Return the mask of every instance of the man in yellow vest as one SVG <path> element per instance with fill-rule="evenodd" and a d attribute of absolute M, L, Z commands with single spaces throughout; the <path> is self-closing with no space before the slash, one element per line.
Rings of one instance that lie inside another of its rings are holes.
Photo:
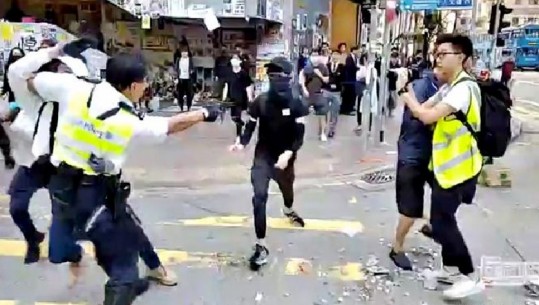
<path fill-rule="evenodd" d="M 143 142 L 157 144 L 168 136 L 188 128 L 201 121 L 214 122 L 220 114 L 219 106 L 209 106 L 197 111 L 179 114 L 171 118 L 145 117 L 134 111 L 133 103 L 139 100 L 147 86 L 144 60 L 138 55 L 122 54 L 107 60 L 106 81 L 99 83 L 81 79 L 67 73 L 40 73 L 29 81 L 29 86 L 44 99 L 57 101 L 67 107 L 60 115 L 51 163 L 57 167 L 57 172 L 51 179 L 49 187 L 53 203 L 53 214 L 57 215 L 66 227 L 70 226 L 75 230 L 82 230 L 94 245 L 97 262 L 109 277 L 105 290 L 104 305 L 131 305 L 136 297 L 148 289 L 148 280 L 139 278 L 137 265 L 139 254 L 148 243 L 138 218 L 127 203 L 131 185 L 120 180 L 121 171 L 132 143 Z"/>
<path fill-rule="evenodd" d="M 430 217 L 433 239 L 442 245 L 443 268 L 437 272 L 438 279 L 453 285 L 442 293 L 447 299 L 460 299 L 483 291 L 485 286 L 475 274 L 471 256 L 456 221 L 455 213 L 462 202 L 471 203 L 474 195 L 478 176 L 482 167 L 482 157 L 477 146 L 477 142 L 462 121 L 455 117 L 462 115 L 475 131 L 479 131 L 481 94 L 478 86 L 464 69 L 466 62 L 473 54 L 473 44 L 467 36 L 450 34 L 437 37 L 435 56 L 436 61 L 435 72 L 439 81 L 444 84 L 434 96 L 423 104 L 419 104 L 412 90 L 401 90 L 400 94 L 404 102 L 416 118 L 426 124 L 433 125 L 432 152 L 430 168 L 434 175 L 431 198 L 431 213 Z"/>

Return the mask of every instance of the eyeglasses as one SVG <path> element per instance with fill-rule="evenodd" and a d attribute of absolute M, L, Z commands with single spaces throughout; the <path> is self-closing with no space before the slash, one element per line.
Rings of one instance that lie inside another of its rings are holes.
<path fill-rule="evenodd" d="M 455 55 L 462 54 L 462 52 L 441 52 L 434 54 L 434 58 L 439 59 L 440 59 L 446 56 L 447 55 Z"/>

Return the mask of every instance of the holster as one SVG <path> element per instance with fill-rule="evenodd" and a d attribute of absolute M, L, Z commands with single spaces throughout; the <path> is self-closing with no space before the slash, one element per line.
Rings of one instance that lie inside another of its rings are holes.
<path fill-rule="evenodd" d="M 81 170 L 68 165 L 65 163 L 61 163 L 56 170 L 56 173 L 50 178 L 49 189 L 52 198 L 57 204 L 58 202 L 60 216 L 63 218 L 72 219 L 75 217 L 76 211 L 76 202 L 77 190 L 80 185 L 83 174 Z"/>
<path fill-rule="evenodd" d="M 105 205 L 112 214 L 114 221 L 130 215 L 128 213 L 128 209 L 132 211 L 127 204 L 127 200 L 130 195 L 131 191 L 131 185 L 129 182 L 121 181 L 120 182 L 119 177 L 114 177 L 107 181 L 106 186 L 107 192 L 106 196 Z"/>
<path fill-rule="evenodd" d="M 50 182 L 51 178 L 56 172 L 56 168 L 50 161 L 50 155 L 46 154 L 41 156 L 32 164 L 31 169 L 36 178 L 40 185 L 47 187 Z"/>

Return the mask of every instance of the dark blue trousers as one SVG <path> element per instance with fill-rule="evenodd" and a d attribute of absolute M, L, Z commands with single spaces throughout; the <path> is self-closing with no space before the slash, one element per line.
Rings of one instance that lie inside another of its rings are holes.
<path fill-rule="evenodd" d="M 31 168 L 24 166 L 19 166 L 9 186 L 8 193 L 10 196 L 10 214 L 14 222 L 20 230 L 28 243 L 37 243 L 37 231 L 31 218 L 29 212 L 29 207 L 30 201 L 34 193 L 39 189 L 45 187 L 39 180 L 34 172 Z"/>

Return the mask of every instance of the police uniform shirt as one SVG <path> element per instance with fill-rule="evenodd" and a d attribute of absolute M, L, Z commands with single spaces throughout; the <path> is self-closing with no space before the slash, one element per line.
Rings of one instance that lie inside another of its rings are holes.
<path fill-rule="evenodd" d="M 28 89 L 28 85 L 27 80 L 43 65 L 52 59 L 51 53 L 52 49 L 42 49 L 36 52 L 31 52 L 11 65 L 9 69 L 8 74 L 10 85 L 15 95 L 16 102 L 20 105 L 21 111 L 9 128 L 19 137 L 13 137 L 11 140 L 15 142 L 20 142 L 13 145 L 13 154 L 17 164 L 24 166 L 31 166 L 37 158 L 42 155 L 50 153 L 49 144 L 49 130 L 52 114 L 53 104 L 45 105 L 38 125 L 38 129 L 34 140 L 32 140 L 34 130 L 38 117 L 39 109 L 42 105 L 43 99 L 36 95 Z M 64 109 L 63 105 L 60 105 L 60 112 Z"/>
<path fill-rule="evenodd" d="M 258 141 L 255 149 L 255 153 L 268 153 L 269 157 L 276 158 L 291 147 L 293 142 L 297 140 L 296 124 L 300 123 L 304 123 L 305 116 L 309 114 L 308 108 L 304 105 L 300 99 L 293 98 L 289 101 L 279 97 L 273 97 L 268 93 L 264 93 L 256 97 L 254 101 L 249 104 L 248 112 L 251 117 L 258 119 Z"/>
<path fill-rule="evenodd" d="M 58 101 L 61 105 L 67 105 L 75 95 L 83 92 L 85 97 L 88 96 L 93 86 L 95 85 L 80 79 L 72 74 L 64 73 L 40 72 L 34 79 L 33 84 L 39 95 L 46 99 Z M 132 150 L 136 149 L 135 144 L 141 143 L 151 145 L 162 143 L 166 139 L 168 132 L 168 118 L 154 117 L 145 116 L 142 120 L 134 115 L 126 118 L 124 123 L 132 125 L 133 131 L 133 136 L 126 151 L 127 155 Z M 90 107 L 89 112 L 90 115 L 96 117 L 108 111 L 118 107 L 119 102 L 123 102 L 130 106 L 134 106 L 131 102 L 107 82 L 104 81 L 96 85 Z M 115 164 L 115 168 L 118 170 L 124 166 L 125 158 L 121 164 Z M 53 157 L 50 161 L 55 165 L 61 163 Z M 63 116 L 60 113 L 60 122 Z M 112 117 L 108 119 L 116 119 L 118 118 Z"/>

